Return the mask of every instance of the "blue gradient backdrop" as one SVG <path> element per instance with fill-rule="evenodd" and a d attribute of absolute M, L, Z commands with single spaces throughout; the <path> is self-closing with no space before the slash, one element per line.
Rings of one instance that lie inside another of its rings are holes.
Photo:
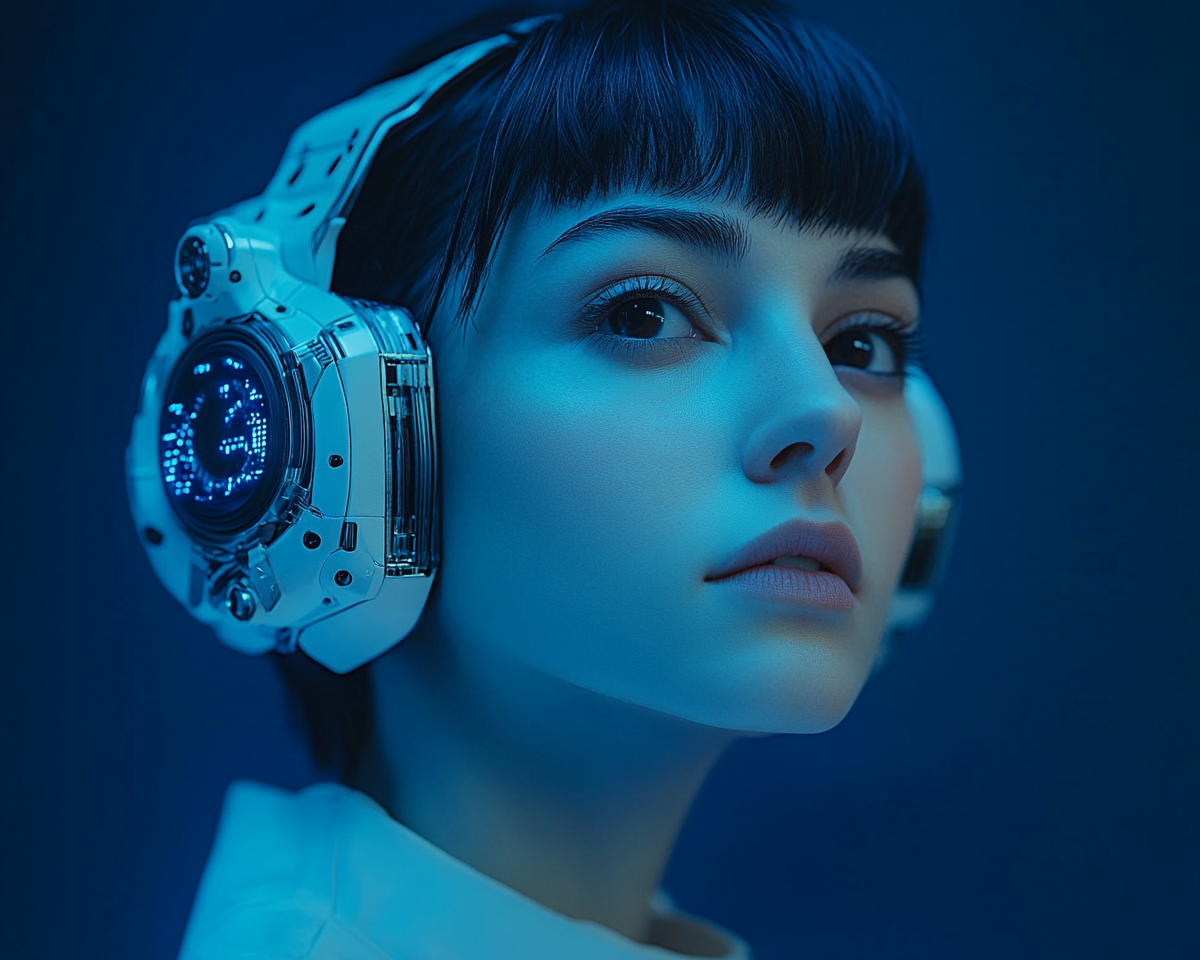
<path fill-rule="evenodd" d="M 763 960 L 786 958 L 1164 958 L 1200 956 L 1197 741 L 1198 726 L 1197 369 L 1200 358 L 1196 4 L 818 1 L 807 8 L 865 51 L 902 93 L 923 139 L 935 218 L 926 282 L 930 366 L 959 422 L 969 487 L 958 549 L 935 619 L 867 689 L 849 719 L 829 735 L 753 742 L 733 750 L 700 795 L 667 879 L 682 905 L 742 932 Z M 271 666 L 224 650 L 156 585 L 125 509 L 122 457 L 141 369 L 164 322 L 173 246 L 187 220 L 260 191 L 295 125 L 368 84 L 395 52 L 482 4 L 342 2 L 74 3 L 3 4 L 0 296 L 3 320 L 3 738 L 0 956 L 18 958 L 173 957 L 229 779 L 246 776 L 296 788 L 317 777 L 288 724 Z"/>

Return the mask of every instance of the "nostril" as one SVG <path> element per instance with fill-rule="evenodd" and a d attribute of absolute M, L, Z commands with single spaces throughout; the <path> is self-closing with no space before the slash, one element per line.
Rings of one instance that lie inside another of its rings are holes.
<path fill-rule="evenodd" d="M 832 476 L 836 475 L 840 467 L 845 459 L 848 451 L 844 448 L 829 464 L 825 470 L 826 474 Z"/>
<path fill-rule="evenodd" d="M 800 458 L 806 457 L 813 452 L 814 448 L 812 444 L 805 442 L 796 442 L 787 446 L 774 457 L 770 464 L 772 470 L 782 468 L 787 462 L 795 457 Z"/>

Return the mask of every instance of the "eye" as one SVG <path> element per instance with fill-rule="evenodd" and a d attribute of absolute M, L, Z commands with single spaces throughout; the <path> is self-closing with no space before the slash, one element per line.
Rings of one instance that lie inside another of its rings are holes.
<path fill-rule="evenodd" d="M 872 374 L 886 376 L 899 376 L 904 374 L 909 352 L 909 343 L 917 336 L 914 332 L 901 328 L 890 318 L 885 318 L 882 323 L 860 324 L 838 332 L 825 345 L 825 351 L 831 365 L 858 369 Z"/>
<path fill-rule="evenodd" d="M 705 322 L 708 314 L 702 302 L 688 286 L 671 277 L 659 275 L 628 276 L 592 294 L 580 304 L 577 322 L 581 338 L 593 348 L 621 360 L 657 366 L 697 358 L 696 347 L 710 339 Z"/>
<path fill-rule="evenodd" d="M 640 296 L 619 303 L 606 314 L 597 326 L 599 332 L 625 338 L 646 340 L 656 338 L 693 337 L 697 334 L 686 316 L 676 307 L 659 299 L 645 296 Z"/>

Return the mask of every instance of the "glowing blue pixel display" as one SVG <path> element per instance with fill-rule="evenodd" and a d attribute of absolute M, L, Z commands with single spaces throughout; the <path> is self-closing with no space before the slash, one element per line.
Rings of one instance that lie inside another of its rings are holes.
<path fill-rule="evenodd" d="M 251 351 L 241 342 L 215 342 L 196 359 L 178 369 L 163 408 L 159 448 L 162 477 L 168 494 L 184 512 L 201 521 L 230 519 L 245 512 L 251 501 L 260 506 L 266 476 L 271 474 L 274 450 L 272 398 L 277 394 L 263 383 L 271 375 L 261 362 L 254 362 Z"/>

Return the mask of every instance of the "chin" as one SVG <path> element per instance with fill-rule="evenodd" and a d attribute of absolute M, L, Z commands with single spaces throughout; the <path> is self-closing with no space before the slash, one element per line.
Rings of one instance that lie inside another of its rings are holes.
<path fill-rule="evenodd" d="M 773 643 L 746 643 L 734 655 L 721 657 L 708 665 L 689 672 L 672 703 L 658 703 L 657 707 L 684 719 L 713 727 L 750 734 L 783 734 L 820 733 L 837 725 L 850 710 L 866 683 L 880 642 L 858 644 L 794 637 Z"/>

